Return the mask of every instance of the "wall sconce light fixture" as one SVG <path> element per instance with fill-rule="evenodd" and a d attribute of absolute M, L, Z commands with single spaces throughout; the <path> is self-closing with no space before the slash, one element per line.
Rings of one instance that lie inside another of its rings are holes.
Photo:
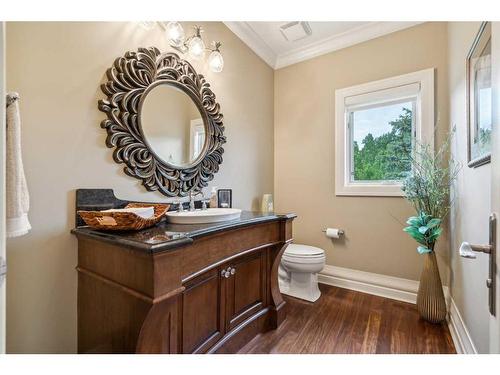
<path fill-rule="evenodd" d="M 214 72 L 220 72 L 223 70 L 224 62 L 222 55 L 220 51 L 221 43 L 217 41 L 213 41 L 211 48 L 207 48 L 201 35 L 203 31 L 201 27 L 196 25 L 194 34 L 186 38 L 186 35 L 184 30 L 180 23 L 176 21 L 172 21 L 167 23 L 160 23 L 163 27 L 165 29 L 170 46 L 183 54 L 188 53 L 191 58 L 195 60 L 201 60 L 205 55 L 205 51 L 210 51 L 208 62 L 210 69 Z"/>

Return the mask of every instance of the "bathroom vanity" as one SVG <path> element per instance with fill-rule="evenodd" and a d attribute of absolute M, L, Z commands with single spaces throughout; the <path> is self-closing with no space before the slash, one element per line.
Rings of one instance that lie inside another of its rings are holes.
<path fill-rule="evenodd" d="M 234 353 L 259 333 L 278 327 L 285 317 L 285 305 L 278 286 L 278 270 L 282 254 L 292 239 L 292 223 L 294 215 L 259 214 L 226 208 L 217 210 L 219 217 L 237 215 L 237 219 L 209 224 L 183 224 L 184 212 L 169 217 L 175 224 L 164 221 L 151 228 L 136 232 L 104 232 L 86 227 L 77 215 L 73 233 L 78 239 L 78 353 Z M 174 53 L 161 53 L 155 46 L 127 52 L 124 56 L 118 57 L 106 73 L 107 81 L 100 86 L 106 97 L 98 101 L 98 108 L 107 115 L 100 126 L 107 131 L 106 146 L 113 149 L 113 159 L 124 166 L 125 175 L 141 180 L 145 188 L 172 198 L 199 195 L 219 170 L 226 140 L 220 106 L 205 77 L 197 73 L 190 63 Z M 117 199 L 111 189 L 78 189 L 76 210 L 104 210 L 124 207 L 128 202 Z M 200 217 L 211 213 L 203 212 Z"/>
<path fill-rule="evenodd" d="M 285 304 L 278 288 L 278 268 L 282 254 L 292 239 L 292 222 L 295 215 L 280 215 L 243 212 L 240 219 L 212 224 L 170 224 L 164 221 L 154 227 L 136 232 L 101 232 L 86 226 L 77 226 L 72 232 L 78 239 L 78 353 L 234 353 L 259 333 L 278 327 L 285 317 Z M 111 202 L 108 207 L 118 204 Z"/>

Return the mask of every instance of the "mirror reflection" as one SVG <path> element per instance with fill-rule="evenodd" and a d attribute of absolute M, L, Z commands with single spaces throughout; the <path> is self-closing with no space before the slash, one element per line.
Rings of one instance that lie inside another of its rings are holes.
<path fill-rule="evenodd" d="M 169 84 L 161 84 L 152 89 L 147 95 L 143 103 L 141 114 L 141 124 L 144 136 L 152 149 L 160 158 L 172 165 L 179 166 L 185 166 L 190 164 L 201 154 L 205 141 L 205 129 L 202 116 L 193 100 L 183 91 Z"/>

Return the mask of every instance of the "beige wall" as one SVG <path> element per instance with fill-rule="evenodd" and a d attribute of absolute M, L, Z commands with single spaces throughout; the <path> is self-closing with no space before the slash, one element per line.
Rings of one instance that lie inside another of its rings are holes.
<path fill-rule="evenodd" d="M 76 239 L 68 233 L 73 226 L 75 189 L 86 187 L 111 187 L 121 198 L 159 201 L 164 199 L 160 194 L 145 192 L 139 181 L 124 175 L 122 167 L 112 161 L 112 152 L 104 146 L 105 132 L 98 125 L 105 115 L 97 110 L 97 100 L 103 96 L 98 85 L 104 81 L 106 70 L 116 58 L 139 47 L 155 46 L 162 50 L 168 50 L 166 38 L 159 28 L 147 32 L 135 23 L 7 23 L 7 89 L 20 92 L 24 162 L 31 198 L 30 218 L 33 229 L 28 235 L 8 242 L 7 352 L 50 353 L 76 352 Z M 232 187 L 235 206 L 247 209 L 257 206 L 258 196 L 273 189 L 273 71 L 221 23 L 203 23 L 208 39 L 221 40 L 226 66 L 221 74 L 210 73 L 204 63 L 194 66 L 206 76 L 218 98 L 224 116 L 228 142 L 225 146 L 224 162 L 213 183 L 219 187 Z"/>
<path fill-rule="evenodd" d="M 491 210 L 490 201 L 491 165 L 489 164 L 474 169 L 467 166 L 467 153 L 466 92 L 465 62 L 468 51 L 479 28 L 480 22 L 469 22 L 457 23 L 453 22 L 448 25 L 448 34 L 450 114 L 450 123 L 456 126 L 456 136 L 453 143 L 453 157 L 463 165 L 455 186 L 456 202 L 451 212 L 451 261 L 450 288 L 452 296 L 464 320 L 478 351 L 482 353 L 488 353 L 489 324 L 488 298 L 485 280 L 488 274 L 488 255 L 478 254 L 477 259 L 471 260 L 461 258 L 458 254 L 459 245 L 464 241 L 472 243 L 488 243 L 488 218 Z"/>
<path fill-rule="evenodd" d="M 0 126 L 2 127 L 0 130 L 0 171 L 1 175 L 0 180 L 0 196 L 2 197 L 0 200 L 0 214 L 2 218 L 5 217 L 5 164 L 5 95 L 5 23 L 0 21 L 0 117 Z M 6 311 L 5 309 L 6 295 L 5 276 L 0 276 L 0 354 L 4 354 L 6 350 L 5 334 L 6 330 Z M 5 241 L 5 225 L 3 219 L 0 228 L 0 257 L 5 258 L 6 252 Z"/>
<path fill-rule="evenodd" d="M 335 144 L 334 133 L 335 120 L 334 94 L 337 89 L 433 67 L 436 68 L 436 108 L 440 121 L 437 137 L 438 143 L 449 128 L 447 113 L 447 28 L 445 23 L 427 23 L 382 37 L 275 71 L 275 182 L 276 208 L 280 211 L 293 211 L 299 215 L 294 225 L 295 242 L 315 245 L 326 250 L 327 264 L 415 280 L 419 278 L 422 260 L 416 251 L 416 243 L 402 231 L 407 217 L 414 213 L 409 205 L 401 198 L 355 197 L 336 197 L 334 189 Z M 327 227 L 336 227 L 346 229 L 346 239 L 332 241 L 324 236 L 321 230 Z M 447 240 L 443 238 L 438 249 L 443 279 L 447 279 Z"/>

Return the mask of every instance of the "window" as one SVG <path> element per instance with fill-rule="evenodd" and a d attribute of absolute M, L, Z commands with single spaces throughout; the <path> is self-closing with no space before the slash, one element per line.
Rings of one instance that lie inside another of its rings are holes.
<path fill-rule="evenodd" d="M 191 120 L 190 133 L 190 155 L 193 160 L 197 158 L 202 152 L 205 140 L 205 129 L 203 121 L 201 118 L 196 118 L 198 119 Z"/>
<path fill-rule="evenodd" d="M 415 142 L 433 143 L 434 113 L 434 87 L 433 68 L 417 72 L 352 87 L 336 90 L 336 195 L 401 196 L 401 181 L 411 170 L 411 155 Z"/>
<path fill-rule="evenodd" d="M 348 126 L 350 130 L 351 159 L 350 170 L 351 182 L 362 181 L 398 181 L 411 170 L 410 165 L 411 152 L 413 144 L 415 99 L 406 99 L 401 101 L 378 104 L 375 106 L 350 109 L 348 113 Z"/>

